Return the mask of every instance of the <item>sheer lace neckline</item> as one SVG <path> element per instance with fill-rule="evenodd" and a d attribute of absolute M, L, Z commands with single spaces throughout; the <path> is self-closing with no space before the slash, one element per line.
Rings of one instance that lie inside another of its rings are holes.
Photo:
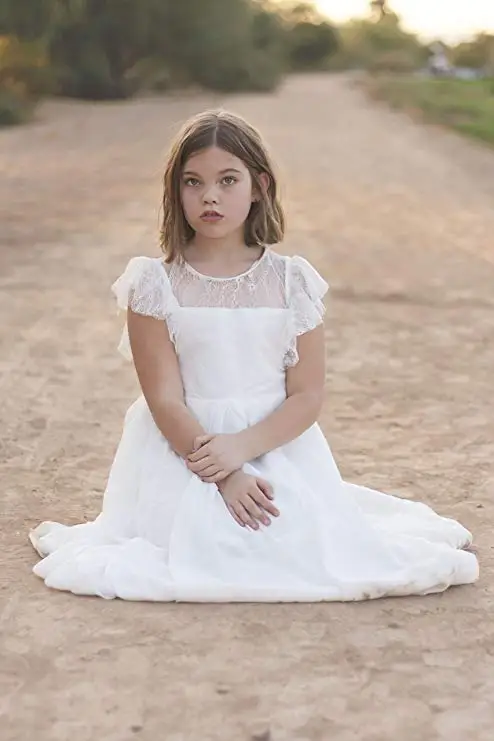
<path fill-rule="evenodd" d="M 262 254 L 246 271 L 232 276 L 218 277 L 205 274 L 195 269 L 185 258 L 181 258 L 180 262 L 186 270 L 201 279 L 209 281 L 216 281 L 221 282 L 238 280 L 249 275 L 260 265 L 261 265 L 268 253 L 268 248 L 265 247 Z"/>

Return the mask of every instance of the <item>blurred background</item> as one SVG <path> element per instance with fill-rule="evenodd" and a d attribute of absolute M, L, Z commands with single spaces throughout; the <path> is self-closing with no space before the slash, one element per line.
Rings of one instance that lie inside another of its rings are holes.
<path fill-rule="evenodd" d="M 427 116 L 487 141 L 494 141 L 494 5 L 492 0 L 390 0 L 319 0 L 315 2 L 294 2 L 287 0 L 86 0 L 0 0 L 0 126 L 27 122 L 34 114 L 39 99 L 47 95 L 96 100 L 124 99 L 148 92 L 161 93 L 184 88 L 200 88 L 224 92 L 275 91 L 289 73 L 313 71 L 341 72 L 347 70 L 369 72 L 365 82 L 370 93 L 388 100 L 394 105 L 421 111 Z"/>

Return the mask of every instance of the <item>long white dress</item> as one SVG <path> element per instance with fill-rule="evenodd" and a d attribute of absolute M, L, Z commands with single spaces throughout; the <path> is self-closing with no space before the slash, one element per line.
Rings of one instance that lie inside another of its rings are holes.
<path fill-rule="evenodd" d="M 127 411 L 121 442 L 112 465 L 100 515 L 92 522 L 71 526 L 45 521 L 29 533 L 32 544 L 42 557 L 33 570 L 50 587 L 79 594 L 131 600 L 176 601 L 344 601 L 438 592 L 452 585 L 471 583 L 479 577 L 476 555 L 463 549 L 471 542 L 471 534 L 455 521 L 438 515 L 425 505 L 343 482 L 328 445 L 317 423 L 290 443 L 249 462 L 243 469 L 272 483 L 280 516 L 256 532 L 239 526 L 230 515 L 216 487 L 191 473 L 157 428 L 142 395 Z M 165 321 L 178 355 L 188 407 L 208 433 L 234 433 L 265 418 L 285 400 L 285 369 L 297 362 L 297 337 L 322 322 L 327 284 L 303 257 L 284 257 L 268 249 L 252 268 L 236 278 L 211 278 L 200 274 L 184 261 L 167 267 L 160 258 L 134 257 L 112 288 L 122 311 L 130 305 L 134 311 Z M 125 328 L 120 347 L 125 357 L 132 358 Z"/>

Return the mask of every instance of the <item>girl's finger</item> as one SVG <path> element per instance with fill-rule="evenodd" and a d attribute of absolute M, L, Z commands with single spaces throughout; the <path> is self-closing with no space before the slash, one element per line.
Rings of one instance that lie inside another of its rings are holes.
<path fill-rule="evenodd" d="M 201 477 L 204 478 L 210 478 L 216 475 L 221 470 L 219 466 L 216 464 L 211 464 L 201 472 Z"/>
<path fill-rule="evenodd" d="M 254 530 L 258 530 L 259 526 L 257 522 L 252 518 L 251 518 L 250 514 L 242 502 L 238 502 L 236 510 L 243 522 L 249 527 Z"/>
<path fill-rule="evenodd" d="M 206 444 L 198 450 L 192 453 L 188 456 L 188 460 L 193 462 L 197 462 L 201 460 L 210 454 L 210 452 Z"/>
<path fill-rule="evenodd" d="M 200 447 L 209 442 L 214 438 L 214 435 L 210 434 L 207 434 L 196 437 L 194 441 L 194 451 L 197 451 Z"/>
<path fill-rule="evenodd" d="M 217 483 L 221 481 L 226 478 L 230 474 L 224 470 L 219 470 L 213 474 L 206 476 L 201 476 L 202 480 L 208 483 Z"/>
<path fill-rule="evenodd" d="M 242 501 L 242 503 L 249 513 L 251 517 L 256 521 L 260 522 L 265 525 L 269 525 L 270 521 L 266 514 L 258 507 L 254 499 L 248 494 Z"/>
<path fill-rule="evenodd" d="M 270 483 L 261 478 L 256 477 L 257 485 L 265 495 L 267 497 L 270 499 L 274 499 L 273 489 Z"/>
<path fill-rule="evenodd" d="M 205 475 L 201 475 L 202 480 L 208 483 L 215 483 L 225 477 L 221 469 L 216 466 L 213 470 Z"/>
<path fill-rule="evenodd" d="M 270 499 L 269 500 L 259 488 L 257 491 L 253 491 L 251 495 L 258 505 L 271 514 L 275 517 L 278 517 L 280 513 L 279 511 Z"/>
<path fill-rule="evenodd" d="M 260 489 L 256 488 L 248 492 L 250 497 L 251 497 L 252 505 L 248 508 L 252 516 L 254 516 L 267 527 L 272 523 L 267 513 L 277 516 L 277 511 L 270 502 L 263 494 Z"/>
<path fill-rule="evenodd" d="M 189 464 L 189 468 L 195 473 L 200 474 L 204 473 L 208 469 L 215 464 L 208 458 L 203 460 L 196 463 Z"/>
<path fill-rule="evenodd" d="M 236 513 L 234 509 L 229 505 L 227 505 L 227 508 L 234 520 L 243 528 L 245 528 L 245 524 L 244 523 Z"/>

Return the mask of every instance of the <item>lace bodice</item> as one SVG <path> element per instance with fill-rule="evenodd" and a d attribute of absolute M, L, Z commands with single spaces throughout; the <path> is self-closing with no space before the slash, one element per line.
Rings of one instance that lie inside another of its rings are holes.
<path fill-rule="evenodd" d="M 228 308 L 286 308 L 286 262 L 280 255 L 267 251 L 248 270 L 234 277 L 219 278 L 201 274 L 185 261 L 176 262 L 167 267 L 170 284 L 174 294 L 181 306 Z"/>
<path fill-rule="evenodd" d="M 125 310 L 128 306 L 135 312 L 166 321 L 172 340 L 176 343 L 180 309 L 279 310 L 283 312 L 287 341 L 284 362 L 285 368 L 298 362 L 296 342 L 298 336 L 314 328 L 322 322 L 325 308 L 323 298 L 328 288 L 327 283 L 305 259 L 299 256 L 285 257 L 267 248 L 262 257 L 253 264 L 250 269 L 237 276 L 221 278 L 202 275 L 184 260 L 167 265 L 161 258 L 136 257 L 131 259 L 124 273 L 112 286 L 120 309 Z M 131 357 L 125 330 L 120 348 L 124 355 Z M 263 317 L 259 314 L 256 318 L 261 322 Z"/>

